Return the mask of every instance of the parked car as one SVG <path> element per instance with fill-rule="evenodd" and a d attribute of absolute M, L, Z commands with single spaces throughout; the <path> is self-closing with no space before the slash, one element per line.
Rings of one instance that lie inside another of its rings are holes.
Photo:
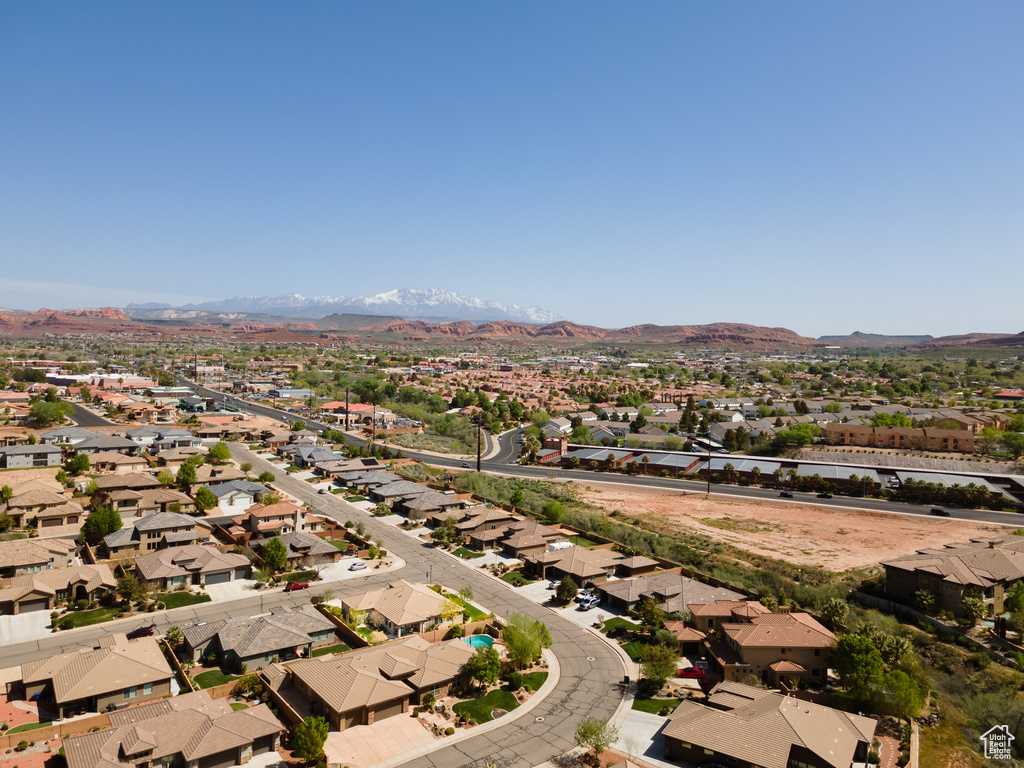
<path fill-rule="evenodd" d="M 944 509 L 935 507 L 930 509 L 929 514 L 937 516 L 949 517 L 950 513 Z"/>
<path fill-rule="evenodd" d="M 785 491 L 781 491 L 783 492 L 780 492 L 779 496 L 783 498 L 793 498 L 793 494 L 791 492 Z"/>
<path fill-rule="evenodd" d="M 154 635 L 156 628 L 155 622 L 154 624 L 139 627 L 127 633 L 126 636 L 129 639 L 135 639 Z"/>
<path fill-rule="evenodd" d="M 583 599 L 579 604 L 577 610 L 586 611 L 597 607 L 599 600 L 597 596 L 590 596 Z"/>
<path fill-rule="evenodd" d="M 367 568 L 366 562 L 360 561 L 356 561 L 350 565 L 348 570 L 353 571 L 362 570 Z"/>
<path fill-rule="evenodd" d="M 590 589 L 583 589 L 578 592 L 574 599 L 575 602 L 581 602 L 594 596 Z"/>
<path fill-rule="evenodd" d="M 289 592 L 301 590 L 309 588 L 309 583 L 288 583 L 284 589 L 285 592 Z"/>
<path fill-rule="evenodd" d="M 326 487 L 321 487 L 318 491 L 319 494 L 329 494 L 330 492 L 330 488 Z"/>
<path fill-rule="evenodd" d="M 552 580 L 548 582 L 547 587 L 548 590 L 554 590 L 558 588 L 560 582 L 556 580 Z"/>
<path fill-rule="evenodd" d="M 828 492 L 823 492 L 818 494 L 818 498 L 828 499 L 832 499 L 834 495 Z"/>
<path fill-rule="evenodd" d="M 705 677 L 706 673 L 705 670 L 695 667 L 691 667 L 687 668 L 682 668 L 678 670 L 678 678 L 699 679 Z"/>

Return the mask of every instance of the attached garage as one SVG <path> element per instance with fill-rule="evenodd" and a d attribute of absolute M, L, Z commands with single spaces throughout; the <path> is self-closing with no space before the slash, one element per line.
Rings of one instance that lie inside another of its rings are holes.
<path fill-rule="evenodd" d="M 235 572 L 235 579 L 243 579 L 248 578 L 248 573 L 250 569 L 243 567 L 241 568 L 237 568 Z"/>
<path fill-rule="evenodd" d="M 198 764 L 199 768 L 230 768 L 236 764 L 237 753 L 237 749 L 232 749 L 225 752 L 222 752 L 199 759 Z"/>
<path fill-rule="evenodd" d="M 273 749 L 274 735 L 268 735 L 255 739 L 253 745 L 253 755 L 265 754 L 271 752 Z"/>
<path fill-rule="evenodd" d="M 42 598 L 44 599 L 26 600 L 21 602 L 19 606 L 19 613 L 24 613 L 44 611 L 49 610 L 49 598 Z"/>
<path fill-rule="evenodd" d="M 44 518 L 39 521 L 41 528 L 49 528 L 60 527 L 64 525 L 64 518 L 58 517 L 52 518 Z"/>
<path fill-rule="evenodd" d="M 352 712 L 342 713 L 341 720 L 342 730 L 360 725 L 362 724 L 362 713 L 360 709 Z"/>
<path fill-rule="evenodd" d="M 388 718 L 402 714 L 403 703 L 401 699 L 397 701 L 383 706 L 375 710 L 374 719 L 375 723 Z"/>
<path fill-rule="evenodd" d="M 206 574 L 205 581 L 206 585 L 227 583 L 231 581 L 231 571 L 224 571 L 226 572 Z"/>

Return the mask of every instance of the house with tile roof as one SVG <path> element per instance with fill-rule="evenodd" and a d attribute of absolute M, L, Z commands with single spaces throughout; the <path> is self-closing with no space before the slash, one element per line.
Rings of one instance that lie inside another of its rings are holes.
<path fill-rule="evenodd" d="M 213 700 L 208 691 L 200 690 L 109 714 L 111 728 L 65 738 L 63 744 L 68 768 L 140 768 L 144 766 L 164 766 L 178 768 L 227 768 L 248 763 L 254 756 L 276 752 L 285 729 L 265 703 L 235 711 L 226 700 Z"/>
<path fill-rule="evenodd" d="M 91 602 L 116 588 L 116 580 L 106 564 L 91 565 L 85 564 L 44 570 L 37 573 L 20 575 L 13 578 L 9 587 L 0 590 L 0 615 L 18 615 L 25 612 L 53 610 L 56 602 L 86 600 Z"/>
<path fill-rule="evenodd" d="M 341 558 L 342 552 L 336 547 L 315 534 L 305 531 L 297 531 L 281 534 L 277 538 L 284 544 L 289 567 L 294 568 L 335 563 Z M 270 539 L 265 539 L 250 542 L 251 546 L 260 550 Z"/>
<path fill-rule="evenodd" d="M 194 544 L 186 544 L 181 546 L 172 546 L 137 557 L 135 561 L 135 571 L 140 581 L 158 589 L 172 590 L 189 586 L 201 586 L 225 583 L 239 579 L 249 579 L 253 568 L 248 558 L 240 554 L 221 552 L 217 547 Z"/>
<path fill-rule="evenodd" d="M 777 613 L 767 612 L 744 616 L 743 609 L 734 611 L 730 619 L 709 630 L 703 644 L 710 669 L 724 680 L 739 681 L 753 674 L 765 684 L 772 686 L 792 685 L 801 678 L 816 682 L 826 680 L 836 636 L 808 613 L 791 612 L 788 606 L 782 606 Z M 697 604 L 690 604 L 690 610 L 695 616 Z"/>
<path fill-rule="evenodd" d="M 26 699 L 39 701 L 48 710 L 55 711 L 60 719 L 88 712 L 100 712 L 170 695 L 173 673 L 156 639 L 151 637 L 129 641 L 123 633 L 101 636 L 98 648 L 86 648 L 24 663 L 21 670 Z"/>
<path fill-rule="evenodd" d="M 138 455 L 140 445 L 127 438 L 114 435 L 95 435 L 78 443 L 74 446 L 76 454 L 92 455 L 103 452 L 113 452 L 131 456 Z"/>
<path fill-rule="evenodd" d="M 287 665 L 287 671 L 294 689 L 311 702 L 313 713 L 327 718 L 331 728 L 340 730 L 359 725 L 367 725 L 408 712 L 410 703 L 420 703 L 427 692 L 441 698 L 454 689 L 465 687 L 470 681 L 463 668 L 476 651 L 460 639 L 431 643 L 419 636 L 412 636 L 353 652 L 299 661 Z"/>
<path fill-rule="evenodd" d="M 78 546 L 72 541 L 58 538 L 51 539 L 27 539 L 7 541 L 0 541 L 0 578 L 10 578 L 24 574 L 32 574 L 49 569 L 75 565 Z"/>
<path fill-rule="evenodd" d="M 279 501 L 269 505 L 255 504 L 246 509 L 244 513 L 235 515 L 232 519 L 232 524 L 228 530 L 234 535 L 246 534 L 250 537 L 271 537 L 276 534 L 283 534 L 301 531 L 306 532 L 320 530 L 323 526 L 323 518 L 307 513 L 305 508 L 289 501 Z"/>
<path fill-rule="evenodd" d="M 597 587 L 597 594 L 609 607 L 626 612 L 633 610 L 644 600 L 654 600 L 664 612 L 671 613 L 685 610 L 687 605 L 685 597 L 685 589 L 690 580 L 678 573 L 664 572 L 641 577 L 620 579 L 602 584 Z"/>
<path fill-rule="evenodd" d="M 97 478 L 93 481 L 98 492 L 109 493 L 119 490 L 141 490 L 147 488 L 162 487 L 162 483 L 152 474 L 145 472 L 134 472 L 123 474 L 106 475 Z"/>
<path fill-rule="evenodd" d="M 663 731 L 666 759 L 697 766 L 759 766 L 763 768 L 846 768 L 866 762 L 877 724 L 873 719 L 733 682 L 722 682 L 712 690 L 707 704 L 685 699 L 671 715 Z"/>
<path fill-rule="evenodd" d="M 384 588 L 342 598 L 341 605 L 344 613 L 354 610 L 366 611 L 368 624 L 392 634 L 400 635 L 424 632 L 442 625 L 461 620 L 461 611 L 457 611 L 459 606 L 422 583 L 413 583 L 402 579 L 390 583 Z"/>
<path fill-rule="evenodd" d="M 162 512 L 134 520 L 120 529 L 104 537 L 103 548 L 108 557 L 112 559 L 123 559 L 169 547 L 176 547 L 209 540 L 210 531 L 208 525 L 191 516 L 178 513 Z"/>
<path fill-rule="evenodd" d="M 0 469 L 27 468 L 57 466 L 62 462 L 62 450 L 58 446 L 37 444 L 38 445 L 20 445 L 0 447 Z"/>
<path fill-rule="evenodd" d="M 68 502 L 68 498 L 64 494 L 62 489 L 56 489 L 40 487 L 33 487 L 19 492 L 11 497 L 4 509 L 6 513 L 14 522 L 15 528 L 33 524 L 39 514 L 51 509 L 65 506 Z"/>
<path fill-rule="evenodd" d="M 237 480 L 242 480 L 246 479 L 246 474 L 239 469 L 231 465 L 225 465 L 221 466 L 209 464 L 204 464 L 196 469 L 196 481 L 191 484 L 190 490 L 199 487 L 212 485 Z"/>
<path fill-rule="evenodd" d="M 123 474 L 148 469 L 149 465 L 146 459 L 140 456 L 132 456 L 113 451 L 100 451 L 89 456 L 90 469 L 96 472 L 106 472 L 118 474 Z"/>
<path fill-rule="evenodd" d="M 211 622 L 200 622 L 182 626 L 186 651 L 190 659 L 197 661 L 202 657 L 214 652 L 223 668 L 240 670 L 243 664 L 249 672 L 253 672 L 277 660 L 283 661 L 302 657 L 310 659 L 313 649 L 334 644 L 336 640 L 335 625 L 311 605 L 305 604 L 294 608 L 284 606 L 272 609 L 269 615 L 220 620 Z"/>
<path fill-rule="evenodd" d="M 987 605 L 990 615 L 1003 613 L 1006 594 L 1013 585 L 1024 577 L 1024 537 L 1009 535 L 998 537 L 972 540 L 967 543 L 951 544 L 941 548 L 920 550 L 914 554 L 884 562 L 886 593 L 905 603 L 913 603 L 917 592 L 923 590 L 929 592 L 935 597 L 935 610 L 948 610 L 958 616 L 962 614 L 964 597 L 973 594 L 983 599 Z"/>
<path fill-rule="evenodd" d="M 603 583 L 614 574 L 616 563 L 622 558 L 619 554 L 607 549 L 588 549 L 576 545 L 544 552 L 526 557 L 524 565 L 527 571 L 538 577 L 561 581 L 566 576 L 570 576 L 577 585 L 595 585 Z"/>

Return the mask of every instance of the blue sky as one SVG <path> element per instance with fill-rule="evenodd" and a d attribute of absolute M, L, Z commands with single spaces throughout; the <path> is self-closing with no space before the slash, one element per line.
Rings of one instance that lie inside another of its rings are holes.
<path fill-rule="evenodd" d="M 36 3 L 0 3 L 0 306 L 24 309 L 212 299 L 240 295 L 359 295 L 403 287 L 441 287 L 484 298 L 543 306 L 576 321 L 609 327 L 726 321 L 788 327 L 808 335 L 855 331 L 940 334 L 1024 330 L 1019 298 L 1024 237 L 1024 6 L 1018 2 L 795 3 L 411 2 Z"/>

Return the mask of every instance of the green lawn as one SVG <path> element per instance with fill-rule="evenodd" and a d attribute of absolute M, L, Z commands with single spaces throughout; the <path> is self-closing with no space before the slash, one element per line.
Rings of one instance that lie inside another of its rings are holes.
<path fill-rule="evenodd" d="M 344 498 L 345 501 L 351 502 L 355 502 L 366 501 L 366 497 L 359 495 L 349 495 Z"/>
<path fill-rule="evenodd" d="M 65 614 L 58 620 L 58 625 L 70 619 L 71 627 L 76 627 L 87 626 L 112 620 L 121 610 L 119 607 L 110 607 L 84 611 L 72 611 Z"/>
<path fill-rule="evenodd" d="M 516 587 L 524 586 L 530 583 L 530 580 L 518 571 L 510 571 L 499 578 L 504 581 Z"/>
<path fill-rule="evenodd" d="M 454 555 L 463 559 L 474 559 L 485 556 L 483 552 L 474 552 L 463 547 L 460 547 L 453 551 Z"/>
<path fill-rule="evenodd" d="M 5 533 L 0 535 L 0 541 L 7 541 L 27 539 L 28 535 L 24 533 Z"/>
<path fill-rule="evenodd" d="M 192 678 L 194 684 L 200 688 L 209 688 L 237 680 L 239 676 L 225 674 L 222 670 L 211 670 L 200 674 Z"/>
<path fill-rule="evenodd" d="M 631 709 L 657 715 L 663 708 L 667 707 L 671 713 L 680 703 L 680 699 L 647 699 L 635 698 Z"/>
<path fill-rule="evenodd" d="M 548 676 L 548 672 L 538 671 L 523 675 L 523 688 L 530 691 L 537 691 L 543 684 Z"/>
<path fill-rule="evenodd" d="M 242 702 L 231 702 L 230 705 L 233 711 L 238 711 L 243 710 L 249 708 L 247 704 Z"/>
<path fill-rule="evenodd" d="M 451 707 L 455 713 L 467 713 L 478 723 L 484 723 L 492 720 L 491 711 L 499 708 L 510 712 L 519 706 L 518 702 L 511 692 L 500 689 L 494 689 L 482 698 L 461 702 Z"/>
<path fill-rule="evenodd" d="M 12 734 L 24 732 L 52 726 L 52 721 L 45 721 L 47 722 L 29 723 L 14 727 L 7 731 L 8 734 Z"/>
<path fill-rule="evenodd" d="M 210 595 L 198 595 L 185 591 L 179 591 L 154 596 L 155 600 L 163 602 L 168 610 L 212 601 Z"/>
<path fill-rule="evenodd" d="M 473 606 L 456 594 L 448 593 L 444 595 L 463 607 L 466 616 L 466 620 L 471 622 L 485 618 L 487 614 Z"/>
<path fill-rule="evenodd" d="M 605 622 L 601 631 L 604 633 L 608 633 L 614 630 L 622 628 L 631 631 L 639 630 L 640 626 L 621 617 L 615 617 L 605 621 Z"/>
<path fill-rule="evenodd" d="M 345 551 L 351 546 L 355 547 L 355 545 L 350 542 L 346 540 L 328 540 L 328 544 L 329 543 L 337 548 L 337 549 Z"/>
<path fill-rule="evenodd" d="M 585 548 L 595 546 L 596 542 L 590 540 L 578 535 L 575 535 L 568 538 L 568 540 L 577 546 Z"/>
<path fill-rule="evenodd" d="M 291 582 L 306 583 L 315 581 L 320 577 L 316 570 L 303 570 L 281 575 L 281 579 L 287 582 Z"/>
<path fill-rule="evenodd" d="M 322 656 L 323 655 L 339 653 L 350 650 L 349 646 L 343 643 L 335 645 L 314 649 L 312 653 L 312 657 Z"/>
<path fill-rule="evenodd" d="M 623 645 L 622 648 L 633 661 L 638 661 L 641 659 L 643 651 L 647 644 L 641 641 L 633 640 Z"/>
<path fill-rule="evenodd" d="M 369 642 L 374 630 L 370 627 L 364 626 L 356 628 L 356 632 L 366 640 Z"/>

